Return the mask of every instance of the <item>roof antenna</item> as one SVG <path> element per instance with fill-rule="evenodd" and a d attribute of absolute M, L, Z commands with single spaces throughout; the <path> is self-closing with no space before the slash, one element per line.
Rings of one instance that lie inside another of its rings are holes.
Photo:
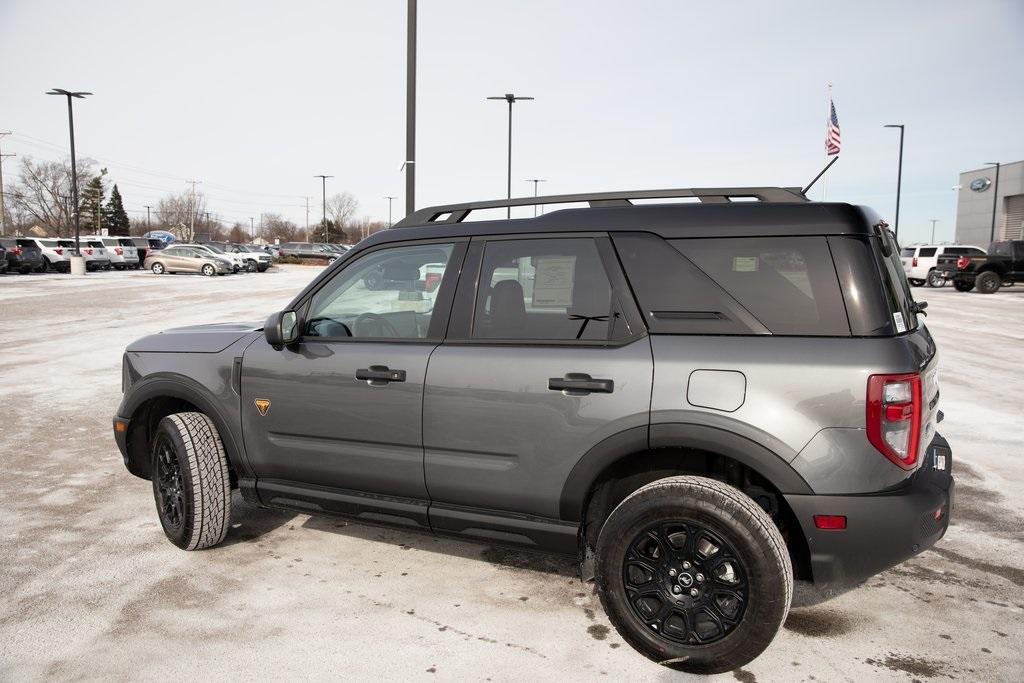
<path fill-rule="evenodd" d="M 801 194 L 806 195 L 809 189 L 824 175 L 839 158 L 837 154 L 831 160 L 822 170 L 807 186 L 802 189 Z"/>

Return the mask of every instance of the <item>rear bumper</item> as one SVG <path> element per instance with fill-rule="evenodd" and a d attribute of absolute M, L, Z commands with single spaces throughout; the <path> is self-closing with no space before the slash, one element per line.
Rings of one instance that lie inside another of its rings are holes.
<path fill-rule="evenodd" d="M 937 434 L 927 450 L 920 468 L 899 488 L 881 493 L 846 496 L 826 495 L 785 495 L 800 524 L 809 548 L 813 583 L 817 589 L 841 591 L 902 562 L 934 545 L 945 533 L 948 527 L 953 501 L 952 453 L 945 439 Z M 817 529 L 814 515 L 846 515 L 847 528 L 839 531 Z"/>

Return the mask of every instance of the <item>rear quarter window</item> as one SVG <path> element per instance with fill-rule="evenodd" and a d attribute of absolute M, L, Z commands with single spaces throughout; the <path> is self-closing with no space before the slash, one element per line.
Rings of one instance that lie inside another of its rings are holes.
<path fill-rule="evenodd" d="M 919 257 L 925 258 L 926 257 L 932 257 L 936 256 L 937 248 L 933 247 L 928 248 L 921 248 L 919 255 Z"/>
<path fill-rule="evenodd" d="M 915 256 L 916 252 L 916 248 L 912 247 L 903 248 L 901 252 L 901 257 L 911 257 Z"/>
<path fill-rule="evenodd" d="M 712 279 L 774 334 L 809 336 L 849 336 L 850 330 L 842 295 L 827 242 L 824 237 L 794 237 L 748 238 L 728 238 L 671 240 L 672 245 Z"/>

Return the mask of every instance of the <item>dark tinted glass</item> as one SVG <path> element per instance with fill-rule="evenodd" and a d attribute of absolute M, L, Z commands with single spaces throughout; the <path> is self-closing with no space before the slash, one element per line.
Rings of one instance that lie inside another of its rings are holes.
<path fill-rule="evenodd" d="M 967 253 L 967 249 L 959 247 L 943 247 L 943 255 L 962 255 Z"/>
<path fill-rule="evenodd" d="M 921 248 L 919 253 L 919 257 L 934 257 L 938 249 L 934 247 L 924 247 L 926 248 Z"/>
<path fill-rule="evenodd" d="M 915 256 L 916 251 L 916 247 L 907 247 L 902 249 L 901 256 L 906 257 L 911 257 Z"/>
<path fill-rule="evenodd" d="M 589 238 L 551 239 L 490 241 L 486 244 L 478 285 L 472 336 L 479 339 L 523 339 L 551 341 L 594 340 L 610 340 L 620 314 L 615 306 L 610 283 L 593 240 Z"/>
<path fill-rule="evenodd" d="M 850 330 L 835 270 L 826 240 L 822 237 L 778 237 L 671 240 L 674 246 L 716 282 L 774 334 L 828 336 L 849 335 Z"/>
<path fill-rule="evenodd" d="M 1012 242 L 997 242 L 990 248 L 990 252 L 996 255 L 1005 256 L 1011 256 L 1012 252 Z"/>

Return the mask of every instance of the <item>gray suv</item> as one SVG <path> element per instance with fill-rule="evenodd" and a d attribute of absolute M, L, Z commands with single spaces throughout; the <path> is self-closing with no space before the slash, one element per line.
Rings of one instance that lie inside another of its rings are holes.
<path fill-rule="evenodd" d="M 337 514 L 576 556 L 620 635 L 645 656 L 677 668 L 704 673 L 727 671 L 749 662 L 767 647 L 788 615 L 796 583 L 814 597 L 829 597 L 928 548 L 947 531 L 953 487 L 951 450 L 939 433 L 936 347 L 905 279 L 895 238 L 870 210 L 845 204 L 809 202 L 798 188 L 734 188 L 607 193 L 458 204 L 420 210 L 344 254 L 260 328 L 242 323 L 185 328 L 143 338 L 129 346 L 123 358 L 123 401 L 114 420 L 114 433 L 129 472 L 152 481 L 160 522 L 172 543 L 189 550 L 215 546 L 227 535 L 232 488 L 256 505 Z M 465 221 L 474 210 L 538 204 L 583 203 L 530 219 Z M 695 203 L 640 203 L 635 201 L 690 197 Z M 368 287 L 370 273 L 380 273 L 389 287 Z"/>

